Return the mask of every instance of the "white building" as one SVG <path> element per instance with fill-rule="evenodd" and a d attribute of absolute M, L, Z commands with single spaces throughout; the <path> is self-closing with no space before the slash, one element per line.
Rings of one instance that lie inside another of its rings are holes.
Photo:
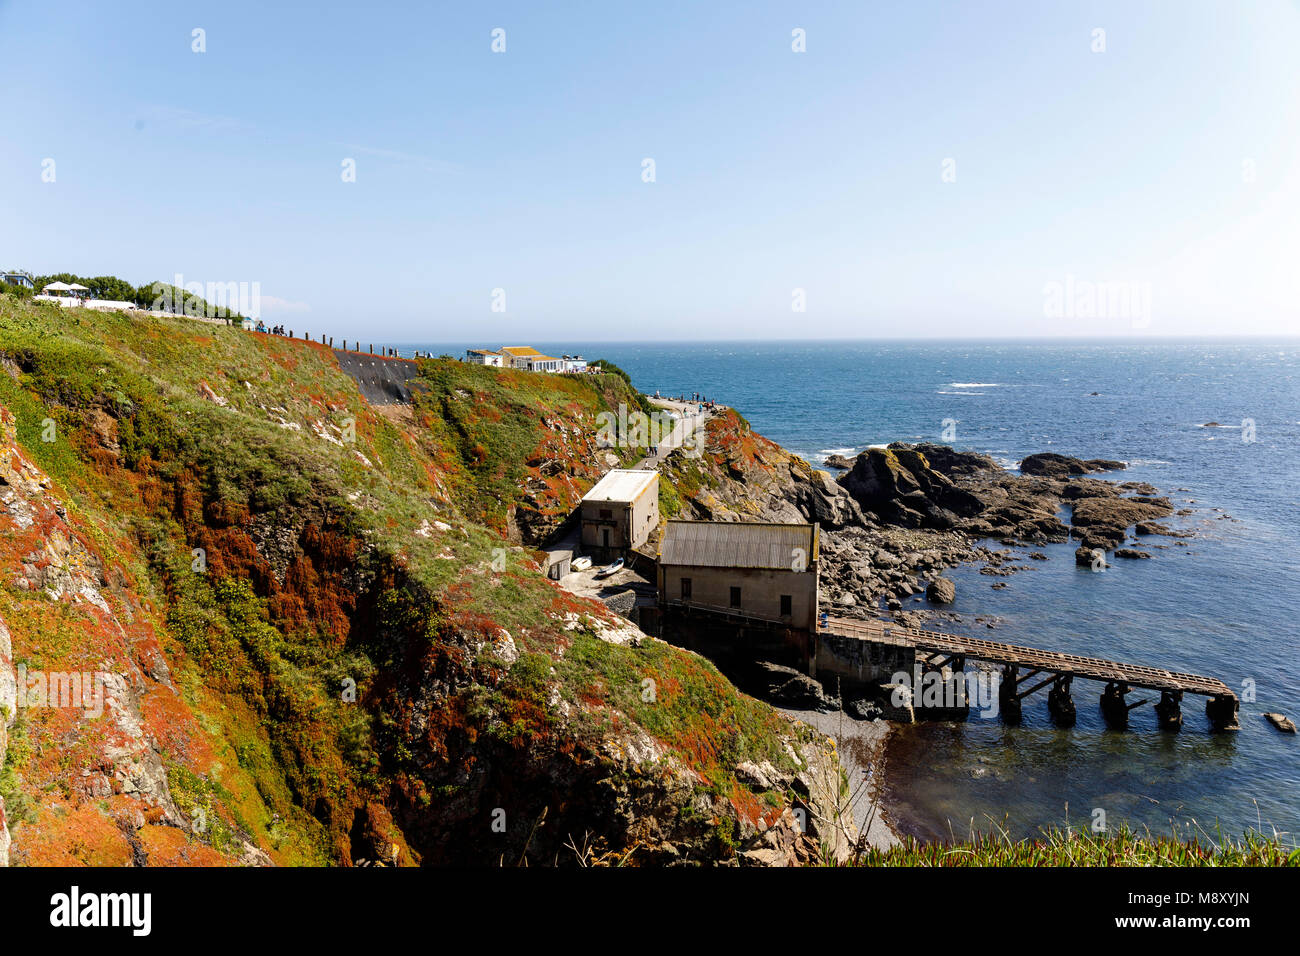
<path fill-rule="evenodd" d="M 563 371 L 563 360 L 539 354 L 528 358 L 525 366 L 529 371 L 550 373 Z"/>
<path fill-rule="evenodd" d="M 466 361 L 475 364 L 479 364 L 494 367 L 502 367 L 506 364 L 505 357 L 502 352 L 480 349 L 472 349 L 467 350 Z"/>
<path fill-rule="evenodd" d="M 587 371 L 587 362 L 579 355 L 564 355 L 562 358 L 562 366 L 561 371 L 568 373 L 582 373 Z"/>
<path fill-rule="evenodd" d="M 580 504 L 581 516 L 581 541 L 587 550 L 597 550 L 603 558 L 628 548 L 640 548 L 657 526 L 659 519 L 658 496 L 658 473 L 652 470 L 615 469 L 607 473 L 583 498 Z"/>

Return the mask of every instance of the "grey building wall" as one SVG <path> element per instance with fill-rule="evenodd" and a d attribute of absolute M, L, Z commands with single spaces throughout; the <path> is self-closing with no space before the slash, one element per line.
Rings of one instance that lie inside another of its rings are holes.
<path fill-rule="evenodd" d="M 767 569 L 676 566 L 660 565 L 660 599 L 667 602 L 683 600 L 682 578 L 691 579 L 689 602 L 723 608 L 731 608 L 731 587 L 740 587 L 740 613 L 811 631 L 816 628 L 818 574 L 815 566 L 803 572 Z M 781 616 L 781 595 L 789 595 L 791 599 L 791 615 Z"/>

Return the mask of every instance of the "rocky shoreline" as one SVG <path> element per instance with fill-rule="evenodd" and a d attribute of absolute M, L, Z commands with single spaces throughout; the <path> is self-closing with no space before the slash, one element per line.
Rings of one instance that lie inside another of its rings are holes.
<path fill-rule="evenodd" d="M 821 579 L 825 605 L 841 616 L 874 617 L 887 613 L 906 623 L 919 623 L 918 618 L 951 619 L 944 607 L 955 599 L 955 589 L 943 570 L 979 562 L 995 589 L 1006 588 L 1004 578 L 1048 557 L 1038 547 L 1051 543 L 1076 542 L 1078 563 L 1101 567 L 1113 559 L 1145 560 L 1158 548 L 1184 546 L 1192 533 L 1171 528 L 1163 519 L 1190 514 L 1146 482 L 1097 477 L 1125 471 L 1125 462 L 1108 459 L 1080 459 L 1053 453 L 1030 454 L 1013 473 L 987 455 L 930 443 L 869 448 L 852 458 L 830 456 L 826 464 L 840 473 L 836 477 L 753 432 L 743 419 L 729 411 L 708 423 L 705 454 L 696 460 L 675 452 L 665 464 L 665 477 L 683 498 L 680 517 L 729 521 L 813 521 L 821 527 Z M 906 602 L 923 593 L 928 600 L 924 610 L 904 610 Z"/>
<path fill-rule="evenodd" d="M 836 481 L 858 508 L 862 520 L 823 531 L 823 588 L 838 615 L 863 617 L 886 611 L 905 624 L 920 624 L 920 618 L 952 617 L 940 609 L 955 599 L 955 585 L 941 574 L 947 568 L 982 562 L 981 575 L 1004 578 L 1048 557 L 1036 546 L 1077 541 L 1076 561 L 1088 565 L 1105 564 L 1108 552 L 1121 559 L 1150 558 L 1150 553 L 1133 547 L 1156 535 L 1179 539 L 1191 536 L 1159 521 L 1175 514 L 1174 503 L 1146 482 L 1105 480 L 1094 475 L 1125 470 L 1125 463 L 1107 459 L 1082 460 L 1053 453 L 1034 454 L 1021 461 L 1019 474 L 1010 472 L 988 456 L 940 445 L 895 443 L 885 448 L 870 448 L 851 460 Z M 904 602 L 923 593 L 931 606 L 923 611 L 904 611 Z M 1005 588 L 1000 580 L 992 588 Z"/>

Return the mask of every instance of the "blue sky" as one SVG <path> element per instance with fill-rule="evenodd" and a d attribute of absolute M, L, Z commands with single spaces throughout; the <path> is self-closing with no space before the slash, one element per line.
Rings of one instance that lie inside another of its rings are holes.
<path fill-rule="evenodd" d="M 1090 3 L 467 3 L 457 4 L 73 3 L 0 1 L 0 77 L 8 109 L 0 140 L 0 267 L 171 280 L 259 283 L 264 317 L 316 333 L 410 342 L 814 337 L 1097 336 L 1300 332 L 1300 3 L 1277 0 Z M 1094 285 L 1146 292 L 1146 308 L 1052 310 L 1047 290 Z M 505 29 L 506 52 L 492 53 L 492 29 Z M 793 29 L 806 30 L 806 53 L 791 51 Z M 192 52 L 194 28 L 205 30 L 206 53 Z M 356 182 L 342 182 L 342 162 L 355 159 Z M 505 290 L 505 312 L 492 312 L 493 289 Z M 655 160 L 655 182 L 642 181 L 643 159 Z M 42 182 L 44 160 L 54 159 L 55 182 Z M 1093 52 L 1096 28 L 1105 30 L 1105 52 Z M 944 160 L 955 161 L 955 181 L 943 182 Z M 801 288 L 807 311 L 791 308 Z"/>

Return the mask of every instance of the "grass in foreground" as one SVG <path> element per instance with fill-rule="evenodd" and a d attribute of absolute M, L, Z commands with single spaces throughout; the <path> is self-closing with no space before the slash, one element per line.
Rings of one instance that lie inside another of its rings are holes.
<path fill-rule="evenodd" d="M 1122 827 L 1108 834 L 1051 829 L 1038 839 L 1012 840 L 1002 835 L 980 835 L 960 844 L 924 843 L 909 837 L 888 850 L 868 849 L 847 864 L 853 866 L 973 867 L 996 866 L 1023 867 L 1263 867 L 1300 866 L 1300 851 L 1257 833 L 1247 833 L 1241 840 L 1201 838 L 1197 836 L 1153 836 Z"/>

